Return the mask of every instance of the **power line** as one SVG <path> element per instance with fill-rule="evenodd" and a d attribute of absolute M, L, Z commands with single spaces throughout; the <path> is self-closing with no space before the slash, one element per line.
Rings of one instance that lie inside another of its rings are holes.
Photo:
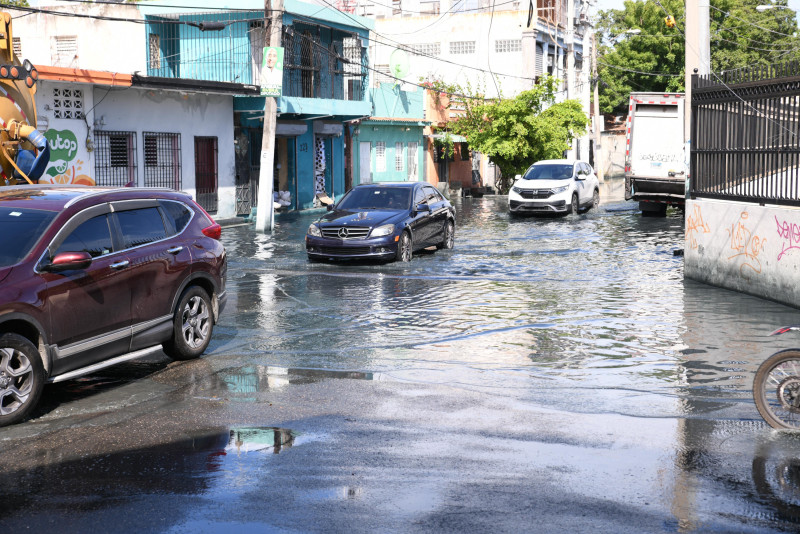
<path fill-rule="evenodd" d="M 611 64 L 605 63 L 597 59 L 598 64 L 605 66 L 603 67 L 611 68 L 623 71 L 637 74 L 658 77 L 656 76 L 675 77 L 683 77 L 683 74 L 662 73 L 652 72 L 646 72 L 629 69 L 615 65 Z"/>

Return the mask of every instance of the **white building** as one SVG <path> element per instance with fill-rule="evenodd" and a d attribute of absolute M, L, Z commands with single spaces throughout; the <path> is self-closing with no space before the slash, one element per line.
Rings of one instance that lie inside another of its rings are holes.
<path fill-rule="evenodd" d="M 31 61 L 40 73 L 36 97 L 38 129 L 45 132 L 51 146 L 51 162 L 41 181 L 119 186 L 168 187 L 187 191 L 206 209 L 220 219 L 236 216 L 236 198 L 233 111 L 233 94 L 241 94 L 242 85 L 146 77 L 147 41 L 142 16 L 135 4 L 56 4 L 49 7 L 38 6 L 40 13 L 12 10 L 12 36 L 18 57 Z"/>

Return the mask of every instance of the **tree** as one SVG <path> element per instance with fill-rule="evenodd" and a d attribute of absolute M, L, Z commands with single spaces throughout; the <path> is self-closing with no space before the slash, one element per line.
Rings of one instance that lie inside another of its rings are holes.
<path fill-rule="evenodd" d="M 627 0 L 623 10 L 608 10 L 600 12 L 597 29 L 600 44 L 598 51 L 599 102 L 602 111 L 606 113 L 625 111 L 631 91 L 679 92 L 684 90 L 685 39 L 682 31 L 685 26 L 684 0 L 660 0 L 656 2 L 641 0 Z M 755 10 L 765 0 L 710 0 L 710 23 L 711 70 L 717 72 L 757 65 L 768 65 L 800 58 L 800 43 L 795 34 L 798 29 L 794 11 L 785 7 L 787 0 L 774 0 L 776 8 L 763 12 Z M 668 14 L 674 17 L 676 25 L 669 28 L 664 19 Z M 640 30 L 637 35 L 630 34 L 630 30 Z"/>
<path fill-rule="evenodd" d="M 577 100 L 571 100 L 555 103 L 558 80 L 546 75 L 530 90 L 522 92 L 514 99 L 503 99 L 476 104 L 474 99 L 469 99 L 473 104 L 466 113 L 451 124 L 452 132 L 465 136 L 470 147 L 488 156 L 500 169 L 503 177 L 497 186 L 501 193 L 507 192 L 516 174 L 522 174 L 532 163 L 544 159 L 560 158 L 569 147 L 572 140 L 585 132 L 590 121 Z"/>

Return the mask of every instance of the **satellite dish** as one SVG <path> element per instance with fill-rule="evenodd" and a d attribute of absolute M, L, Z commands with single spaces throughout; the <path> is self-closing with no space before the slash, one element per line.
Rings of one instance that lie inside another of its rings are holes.
<path fill-rule="evenodd" d="M 410 72 L 410 65 L 407 53 L 401 49 L 395 49 L 390 56 L 390 73 L 396 78 L 403 78 Z"/>

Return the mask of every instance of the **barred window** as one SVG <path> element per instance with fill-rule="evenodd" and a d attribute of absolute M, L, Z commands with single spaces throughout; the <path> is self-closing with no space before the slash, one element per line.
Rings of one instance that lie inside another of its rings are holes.
<path fill-rule="evenodd" d="M 82 120 L 83 116 L 83 95 L 81 89 L 73 89 L 53 88 L 53 117 L 59 119 L 77 119 Z"/>
<path fill-rule="evenodd" d="M 15 54 L 19 57 L 21 57 L 22 56 L 21 39 L 20 37 L 13 37 L 13 50 Z"/>
<path fill-rule="evenodd" d="M 413 52 L 419 55 L 433 56 L 437 56 L 441 55 L 441 43 L 435 42 L 437 43 L 432 43 L 412 44 L 411 48 Z"/>
<path fill-rule="evenodd" d="M 510 39 L 506 40 L 495 40 L 495 52 L 499 53 L 512 52 L 520 52 L 522 49 L 522 43 L 521 39 Z"/>
<path fill-rule="evenodd" d="M 475 53 L 475 41 L 455 41 L 450 43 L 450 54 L 470 54 Z"/>
<path fill-rule="evenodd" d="M 143 132 L 144 150 L 144 186 L 149 187 L 166 187 L 178 190 L 181 189 L 181 157 L 180 134 L 174 133 Z"/>
<path fill-rule="evenodd" d="M 152 33 L 149 36 L 149 63 L 150 69 L 161 69 L 160 44 L 160 35 Z"/>
<path fill-rule="evenodd" d="M 376 166 L 376 172 L 386 172 L 386 146 L 385 142 L 376 142 L 375 150 Z"/>
<path fill-rule="evenodd" d="M 95 131 L 95 177 L 97 185 L 104 186 L 124 186 L 129 183 L 136 184 L 136 148 L 135 143 L 136 139 L 135 132 L 115 131 Z"/>
<path fill-rule="evenodd" d="M 395 142 L 395 171 L 403 171 L 403 142 Z"/>

